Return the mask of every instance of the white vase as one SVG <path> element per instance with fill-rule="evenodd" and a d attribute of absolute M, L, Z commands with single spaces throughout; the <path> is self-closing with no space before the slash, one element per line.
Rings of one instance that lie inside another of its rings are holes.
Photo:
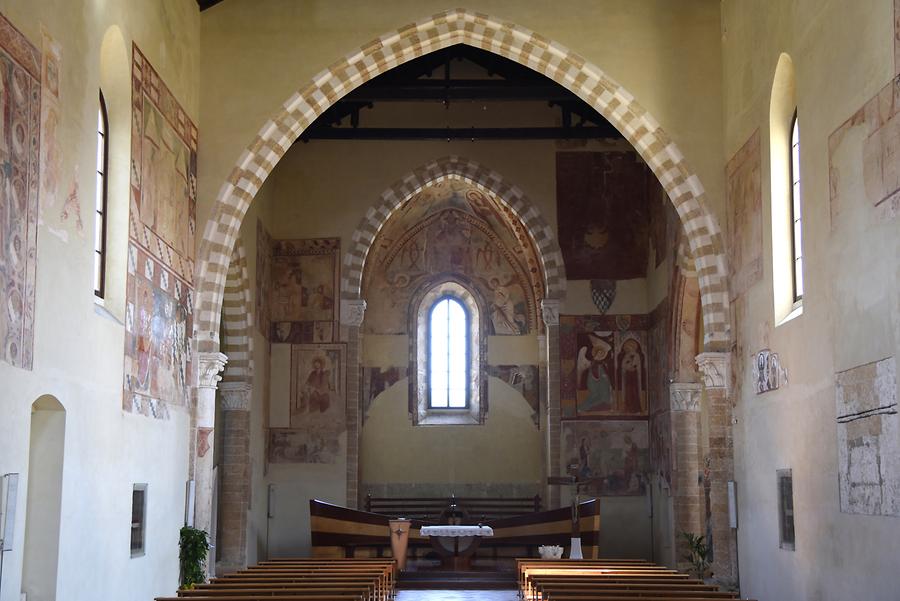
<path fill-rule="evenodd" d="M 580 537 L 576 538 L 571 538 L 571 543 L 569 559 L 583 559 L 581 541 Z"/>

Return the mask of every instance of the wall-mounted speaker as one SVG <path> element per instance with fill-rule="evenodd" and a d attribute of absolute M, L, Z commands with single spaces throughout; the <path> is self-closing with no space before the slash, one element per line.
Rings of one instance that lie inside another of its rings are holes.
<path fill-rule="evenodd" d="M 729 525 L 731 529 L 738 529 L 737 501 L 736 494 L 736 483 L 733 481 L 728 481 L 727 484 L 728 504 L 729 518 Z"/>
<path fill-rule="evenodd" d="M 0 553 L 12 550 L 12 546 L 14 541 L 18 483 L 19 473 L 9 473 L 3 475 L 0 485 L 0 501 L 2 501 L 2 505 L 0 505 L 0 529 Z"/>
<path fill-rule="evenodd" d="M 186 526 L 193 527 L 194 523 L 195 503 L 195 480 L 188 480 L 186 484 L 185 511 L 184 522 Z"/>

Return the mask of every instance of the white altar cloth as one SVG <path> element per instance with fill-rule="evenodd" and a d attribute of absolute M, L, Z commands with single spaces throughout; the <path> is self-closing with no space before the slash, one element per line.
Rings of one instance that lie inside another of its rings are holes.
<path fill-rule="evenodd" d="M 441 526 L 423 526 L 420 530 L 420 534 L 425 537 L 435 536 L 438 537 L 452 537 L 493 536 L 493 531 L 491 527 L 487 526 L 445 525 Z"/>

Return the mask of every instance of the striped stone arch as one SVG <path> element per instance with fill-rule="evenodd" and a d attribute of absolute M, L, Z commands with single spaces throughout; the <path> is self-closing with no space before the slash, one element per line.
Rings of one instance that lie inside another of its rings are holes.
<path fill-rule="evenodd" d="M 404 26 L 358 48 L 312 78 L 285 102 L 279 112 L 266 122 L 240 157 L 219 192 L 212 214 L 204 229 L 197 264 L 197 330 L 199 351 L 218 351 L 218 319 L 231 250 L 246 211 L 267 176 L 305 128 L 336 101 L 370 79 L 419 56 L 459 43 L 478 47 L 517 62 L 551 78 L 589 103 L 623 134 L 646 161 L 668 193 L 683 222 L 696 260 L 701 289 L 705 330 L 705 345 L 708 350 L 726 348 L 730 341 L 727 269 L 721 230 L 706 206 L 704 187 L 672 139 L 630 93 L 599 68 L 571 50 L 532 31 L 494 17 L 456 8 Z"/>
<path fill-rule="evenodd" d="M 341 291 L 342 298 L 352 299 L 361 298 L 363 272 L 366 257 L 378 233 L 395 210 L 403 203 L 427 186 L 449 179 L 462 180 L 494 195 L 518 217 L 532 238 L 542 263 L 545 282 L 544 297 L 563 300 L 566 292 L 566 280 L 562 254 L 552 229 L 542 216 L 537 208 L 520 188 L 508 182 L 499 174 L 473 161 L 455 155 L 451 155 L 429 162 L 407 174 L 382 193 L 377 203 L 369 209 L 354 233 L 350 246 L 344 257 Z"/>
<path fill-rule="evenodd" d="M 246 254 L 242 239 L 239 237 L 235 243 L 226 274 L 221 316 L 222 336 L 222 351 L 228 358 L 222 377 L 223 381 L 252 383 L 253 375 L 253 323 L 252 304 Z"/>

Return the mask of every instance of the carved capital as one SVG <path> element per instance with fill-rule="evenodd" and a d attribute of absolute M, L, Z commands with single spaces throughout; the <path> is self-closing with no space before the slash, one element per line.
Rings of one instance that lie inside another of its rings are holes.
<path fill-rule="evenodd" d="M 730 385 L 730 369 L 731 357 L 730 353 L 720 352 L 705 352 L 697 355 L 695 359 L 703 378 L 704 385 L 708 388 L 728 389 Z"/>
<path fill-rule="evenodd" d="M 677 383 L 670 383 L 670 407 L 672 411 L 700 411 L 700 405 L 702 386 L 698 383 Z"/>
<path fill-rule="evenodd" d="M 202 352 L 198 354 L 198 372 L 199 370 L 198 385 L 199 388 L 210 388 L 215 390 L 221 378 L 220 374 L 223 370 L 228 360 L 225 354 L 218 352 Z"/>
<path fill-rule="evenodd" d="M 251 406 L 252 386 L 246 382 L 222 382 L 218 387 L 221 395 L 222 403 L 222 409 L 228 411 L 249 411 Z"/>
<path fill-rule="evenodd" d="M 550 326 L 559 326 L 559 319 L 560 301 L 556 299 L 543 299 L 541 302 L 542 315 L 545 325 Z"/>
<path fill-rule="evenodd" d="M 365 300 L 361 299 L 341 299 L 340 314 L 340 321 L 342 325 L 354 327 L 360 327 L 363 321 L 367 304 Z"/>

